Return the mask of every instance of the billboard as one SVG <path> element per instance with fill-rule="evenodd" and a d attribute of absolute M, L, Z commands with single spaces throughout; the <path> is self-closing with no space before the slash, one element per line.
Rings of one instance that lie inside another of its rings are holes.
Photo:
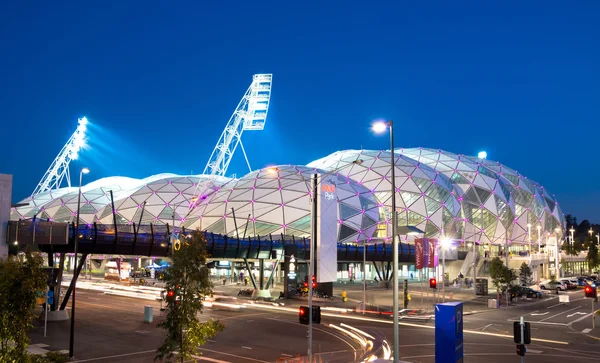
<path fill-rule="evenodd" d="M 423 239 L 419 238 L 415 240 L 415 253 L 416 269 L 422 269 L 424 266 L 424 248 Z"/>
<path fill-rule="evenodd" d="M 317 178 L 317 190 L 316 197 L 317 207 L 316 220 L 317 224 L 316 243 L 316 269 L 317 283 L 332 282 L 337 281 L 337 250 L 338 228 L 338 199 L 336 194 L 337 190 L 337 178 L 333 176 L 322 177 L 320 174 Z"/>
<path fill-rule="evenodd" d="M 438 266 L 438 258 L 437 239 L 417 238 L 415 241 L 415 253 L 416 269 L 421 269 L 425 267 L 433 268 Z"/>

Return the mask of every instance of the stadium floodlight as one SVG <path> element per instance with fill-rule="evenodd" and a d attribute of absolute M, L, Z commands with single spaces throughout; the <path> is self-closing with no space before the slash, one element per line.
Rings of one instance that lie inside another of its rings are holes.
<path fill-rule="evenodd" d="M 487 152 L 485 151 L 480 151 L 478 154 L 478 158 L 481 159 L 486 159 L 487 157 Z"/>
<path fill-rule="evenodd" d="M 52 163 L 34 190 L 32 196 L 45 192 L 52 189 L 57 189 L 61 187 L 62 182 L 66 179 L 68 187 L 71 187 L 69 168 L 70 161 L 78 159 L 80 150 L 86 145 L 86 133 L 89 122 L 86 117 L 78 118 L 78 125 L 76 130 L 71 136 Z"/>
<path fill-rule="evenodd" d="M 272 78 L 272 74 L 254 74 L 252 82 L 241 100 L 235 110 L 221 135 L 204 169 L 203 174 L 212 176 L 216 175 L 221 176 L 225 176 L 232 157 L 238 145 L 240 145 L 250 171 L 252 171 L 248 159 L 241 141 L 241 137 L 244 130 L 263 130 L 265 125 L 270 101 Z"/>

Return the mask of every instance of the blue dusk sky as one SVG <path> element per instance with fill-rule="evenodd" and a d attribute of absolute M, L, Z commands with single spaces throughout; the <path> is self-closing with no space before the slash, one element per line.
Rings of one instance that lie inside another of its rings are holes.
<path fill-rule="evenodd" d="M 600 1 L 319 1 L 315 2 L 209 1 L 169 2 L 147 1 L 6 1 L 0 10 L 0 119 L 2 123 L 0 173 L 14 174 L 14 202 L 28 196 L 76 127 L 77 118 L 86 115 L 91 123 L 88 146 L 71 168 L 90 167 L 89 181 L 114 174 L 139 178 L 165 172 L 182 174 L 201 173 L 224 127 L 255 73 L 273 73 L 273 93 L 265 131 L 244 132 L 243 142 L 254 170 L 272 164 L 304 164 L 342 149 L 388 149 L 388 137 L 371 134 L 370 121 L 379 118 L 395 119 L 396 147 L 428 147 L 472 155 L 486 149 L 489 159 L 499 161 L 540 183 L 556 195 L 564 212 L 600 223 L 599 109 L 600 87 Z M 249 171 L 239 149 L 228 171 L 240 176 Z"/>

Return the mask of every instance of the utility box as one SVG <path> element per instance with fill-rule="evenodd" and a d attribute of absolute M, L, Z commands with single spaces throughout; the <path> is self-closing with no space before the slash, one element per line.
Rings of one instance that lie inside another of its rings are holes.
<path fill-rule="evenodd" d="M 487 296 L 488 294 L 488 279 L 484 278 L 477 278 L 475 282 L 475 291 L 476 295 L 483 296 Z"/>
<path fill-rule="evenodd" d="M 496 309 L 499 308 L 499 301 L 496 299 L 488 299 L 488 308 Z"/>
<path fill-rule="evenodd" d="M 147 323 L 152 323 L 153 321 L 153 307 L 151 306 L 145 306 L 144 309 L 144 322 Z"/>

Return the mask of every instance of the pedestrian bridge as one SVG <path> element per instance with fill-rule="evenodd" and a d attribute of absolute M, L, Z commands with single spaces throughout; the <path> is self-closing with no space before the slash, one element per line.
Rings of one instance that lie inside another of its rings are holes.
<path fill-rule="evenodd" d="M 172 232 L 169 225 L 103 225 L 95 224 L 81 224 L 77 231 L 79 235 L 78 254 L 104 254 L 167 257 L 170 251 L 169 238 Z M 309 259 L 310 238 L 283 235 L 274 235 L 247 237 L 230 236 L 204 232 L 207 240 L 207 250 L 211 259 L 231 260 L 236 259 L 272 259 L 275 251 L 280 258 L 286 245 L 296 245 L 298 249 L 297 259 Z M 20 220 L 8 222 L 7 244 L 17 247 L 21 250 L 33 245 L 41 251 L 49 253 L 73 253 L 76 227 L 72 224 L 30 220 Z M 375 239 L 367 245 L 366 256 L 363 256 L 363 246 L 352 244 L 337 244 L 337 262 L 362 262 L 365 257 L 367 261 L 388 262 L 392 261 L 392 244 L 382 239 Z M 399 243 L 399 262 L 415 263 L 414 244 Z M 183 234 L 188 234 L 193 231 L 182 229 Z"/>

